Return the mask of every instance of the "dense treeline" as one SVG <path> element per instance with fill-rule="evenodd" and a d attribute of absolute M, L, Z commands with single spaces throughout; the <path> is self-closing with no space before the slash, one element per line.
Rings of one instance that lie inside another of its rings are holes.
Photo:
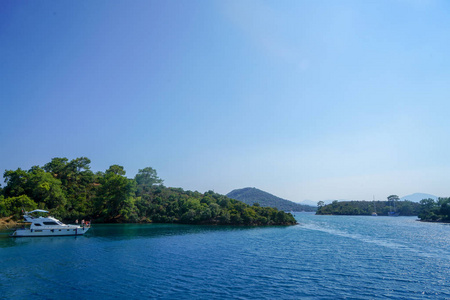
<path fill-rule="evenodd" d="M 90 160 L 84 156 L 70 161 L 66 158 L 54 158 L 42 167 L 34 166 L 29 170 L 8 170 L 4 171 L 5 186 L 0 192 L 0 217 L 13 216 L 18 219 L 22 217 L 22 209 L 28 211 L 39 208 L 49 210 L 53 216 L 68 221 L 79 219 L 93 220 L 97 222 L 132 222 L 184 223 L 189 224 L 270 225 L 288 225 L 297 223 L 292 215 L 276 209 L 257 205 L 250 206 L 244 203 L 210 191 L 203 194 L 198 192 L 185 191 L 181 189 L 164 187 L 154 168 L 148 167 L 140 170 L 133 179 L 125 177 L 126 172 L 122 166 L 112 165 L 104 172 L 93 173 L 90 169 Z"/>
<path fill-rule="evenodd" d="M 442 222 L 450 222 L 450 198 L 439 198 L 437 202 L 433 199 L 429 198 L 428 199 L 424 199 L 420 201 L 420 211 L 418 215 L 421 221 Z"/>
<path fill-rule="evenodd" d="M 383 215 L 387 216 L 390 211 L 393 211 L 393 205 L 392 201 L 333 201 L 333 203 L 326 205 L 319 205 L 318 209 L 316 214 L 321 215 L 371 215 L 374 211 L 379 215 Z M 419 212 L 420 208 L 420 204 L 410 201 L 396 201 L 395 204 L 396 209 L 394 210 L 402 216 L 417 216 Z"/>

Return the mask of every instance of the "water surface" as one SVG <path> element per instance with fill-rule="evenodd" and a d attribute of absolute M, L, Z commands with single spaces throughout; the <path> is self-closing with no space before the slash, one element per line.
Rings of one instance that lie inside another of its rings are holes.
<path fill-rule="evenodd" d="M 44 299 L 105 298 L 110 299 L 142 297 L 156 299 L 397 299 L 450 299 L 450 225 L 417 222 L 415 217 L 316 216 L 308 213 L 297 213 L 296 217 L 300 225 L 284 227 L 230 227 L 157 224 L 96 225 L 84 236 L 76 237 L 9 238 L 4 234 L 0 234 L 0 299 Z"/>

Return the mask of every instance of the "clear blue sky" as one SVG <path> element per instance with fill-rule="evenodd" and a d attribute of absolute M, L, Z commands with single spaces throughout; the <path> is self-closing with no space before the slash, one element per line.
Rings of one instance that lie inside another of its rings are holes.
<path fill-rule="evenodd" d="M 123 165 L 130 178 L 140 169 L 151 165 L 168 186 L 201 191 L 213 190 L 225 194 L 236 188 L 256 187 L 292 201 L 339 199 L 384 199 L 391 194 L 402 196 L 416 192 L 450 196 L 450 2 L 421 0 L 357 1 L 230 1 L 148 1 L 16 1 L 2 0 L 0 6 L 0 171 L 43 165 L 55 157 L 89 157 L 93 171 L 103 171 L 113 164 Z"/>

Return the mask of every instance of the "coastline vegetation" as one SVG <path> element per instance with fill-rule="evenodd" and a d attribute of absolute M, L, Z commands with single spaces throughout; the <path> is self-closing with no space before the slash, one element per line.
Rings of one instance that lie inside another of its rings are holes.
<path fill-rule="evenodd" d="M 450 198 L 440 198 L 436 201 L 430 198 L 426 199 L 422 199 L 419 203 L 408 201 L 399 201 L 397 196 L 393 199 L 388 197 L 389 201 L 341 201 L 343 202 L 334 201 L 330 204 L 326 205 L 321 201 L 318 204 L 317 215 L 370 215 L 376 211 L 378 215 L 387 215 L 393 208 L 393 201 L 395 201 L 395 212 L 399 213 L 400 216 L 418 216 L 420 221 L 429 222 L 441 222 L 450 223 Z"/>
<path fill-rule="evenodd" d="M 390 211 L 393 211 L 393 205 L 392 201 L 340 201 L 334 200 L 331 204 L 325 205 L 320 201 L 318 205 L 317 215 L 371 215 L 375 212 L 379 215 L 383 215 L 387 216 Z M 402 216 L 417 216 L 419 213 L 421 205 L 418 203 L 406 200 L 407 201 L 396 201 L 395 204 L 396 209 L 394 210 Z"/>
<path fill-rule="evenodd" d="M 66 158 L 54 158 L 42 167 L 34 166 L 27 171 L 21 169 L 13 170 L 6 170 L 3 175 L 6 185 L 0 189 L 0 217 L 12 217 L 15 221 L 21 218 L 22 210 L 28 211 L 39 208 L 49 210 L 52 215 L 63 220 L 72 222 L 77 219 L 93 220 L 98 223 L 172 223 L 195 224 L 233 225 L 291 225 L 296 224 L 296 220 L 291 214 L 269 207 L 262 207 L 257 204 L 251 206 L 244 203 L 210 191 L 203 193 L 188 191 L 178 188 L 165 187 L 154 169 L 149 167 L 140 170 L 133 179 L 125 177 L 126 172 L 122 166 L 112 165 L 104 172 L 93 173 L 90 169 L 91 160 L 83 156 L 70 161 Z"/>
<path fill-rule="evenodd" d="M 432 222 L 443 222 L 450 223 L 450 198 L 439 198 L 436 202 L 434 199 L 428 198 L 429 199 L 424 199 L 420 201 L 420 211 L 418 215 L 421 221 Z"/>

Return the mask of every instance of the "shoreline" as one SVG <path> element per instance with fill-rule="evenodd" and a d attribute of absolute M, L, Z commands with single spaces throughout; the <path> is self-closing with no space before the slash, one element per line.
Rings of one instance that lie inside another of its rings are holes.
<path fill-rule="evenodd" d="M 6 230 L 19 226 L 20 223 L 16 221 L 13 220 L 12 217 L 2 217 L 4 218 L 0 218 L 0 230 Z"/>
<path fill-rule="evenodd" d="M 424 220 L 420 219 L 416 221 L 422 222 L 433 223 L 435 223 L 450 224 L 450 221 L 436 220 Z"/>
<path fill-rule="evenodd" d="M 253 227 L 266 226 L 294 226 L 299 224 L 298 222 L 291 224 L 263 224 L 265 225 L 259 224 L 210 224 L 207 223 L 203 224 L 189 224 L 176 222 L 168 223 L 146 222 L 134 222 L 130 223 L 124 222 L 100 222 L 94 224 L 176 224 L 185 225 L 216 226 L 249 226 Z M 0 218 L 0 230 L 8 230 L 22 225 L 24 223 L 21 221 L 15 221 L 10 217 Z"/>

